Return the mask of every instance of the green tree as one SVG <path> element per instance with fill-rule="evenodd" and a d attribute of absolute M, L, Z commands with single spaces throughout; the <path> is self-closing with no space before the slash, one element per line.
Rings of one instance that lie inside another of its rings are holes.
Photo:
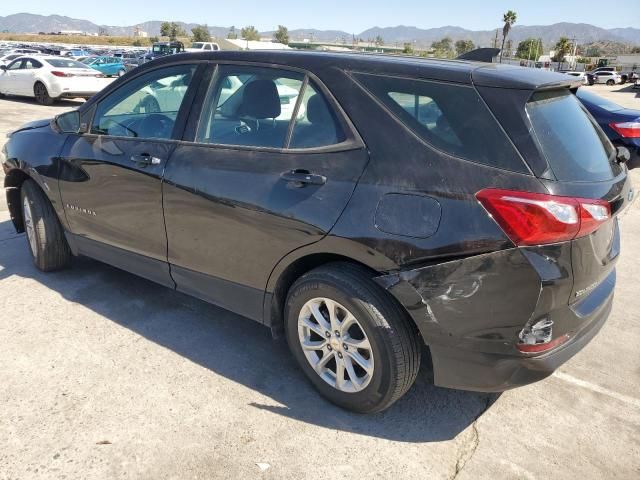
<path fill-rule="evenodd" d="M 543 45 L 541 39 L 527 38 L 519 43 L 516 51 L 516 55 L 518 58 L 525 59 L 537 60 L 543 53 Z"/>
<path fill-rule="evenodd" d="M 472 50 L 474 50 L 475 46 L 473 42 L 470 40 L 459 40 L 455 42 L 455 46 L 456 54 L 459 56 Z"/>
<path fill-rule="evenodd" d="M 453 56 L 452 39 L 448 37 L 446 37 L 438 41 L 434 42 L 433 41 L 431 46 L 434 51 L 434 56 L 442 58 L 449 58 Z"/>
<path fill-rule="evenodd" d="M 163 36 L 170 36 L 171 30 L 171 23 L 169 22 L 164 22 L 161 24 L 160 31 L 160 35 Z"/>
<path fill-rule="evenodd" d="M 564 61 L 566 56 L 571 50 L 572 45 L 570 41 L 567 37 L 560 37 L 554 48 L 555 53 L 552 59 L 553 61 L 558 62 L 558 71 L 561 67 L 561 65 Z"/>
<path fill-rule="evenodd" d="M 186 33 L 182 27 L 178 23 L 174 22 L 162 22 L 160 30 L 162 36 L 170 37 L 170 40 L 175 40 L 177 37 L 186 35 Z"/>
<path fill-rule="evenodd" d="M 639 54 L 640 52 L 640 47 L 633 47 L 631 51 L 632 54 Z"/>
<path fill-rule="evenodd" d="M 149 40 L 152 44 L 153 43 L 159 42 L 159 37 L 157 36 L 153 36 L 149 38 Z"/>
<path fill-rule="evenodd" d="M 410 42 L 406 42 L 405 44 L 404 42 L 402 53 L 412 55 L 414 52 L 412 44 Z"/>
<path fill-rule="evenodd" d="M 211 36 L 207 24 L 204 25 L 200 25 L 193 28 L 191 30 L 193 36 L 192 39 L 195 42 L 211 42 Z"/>
<path fill-rule="evenodd" d="M 500 54 L 500 63 L 502 60 L 504 47 L 505 45 L 506 39 L 510 31 L 513 24 L 516 23 L 517 17 L 517 13 L 509 9 L 503 16 L 503 23 L 504 21 L 502 44 Z"/>
<path fill-rule="evenodd" d="M 377 35 L 375 39 L 375 44 L 376 46 L 380 46 L 384 44 L 384 40 L 381 35 Z"/>
<path fill-rule="evenodd" d="M 238 37 L 235 27 L 236 26 L 231 26 L 227 35 L 227 38 L 230 39 L 237 39 Z"/>
<path fill-rule="evenodd" d="M 247 26 L 241 29 L 241 38 L 245 40 L 251 41 L 254 40 L 260 40 L 260 36 L 258 31 L 257 30 L 254 26 Z"/>
<path fill-rule="evenodd" d="M 274 34 L 274 39 L 279 43 L 281 43 L 287 45 L 289 42 L 289 35 L 287 27 L 282 25 L 279 25 L 277 30 Z"/>

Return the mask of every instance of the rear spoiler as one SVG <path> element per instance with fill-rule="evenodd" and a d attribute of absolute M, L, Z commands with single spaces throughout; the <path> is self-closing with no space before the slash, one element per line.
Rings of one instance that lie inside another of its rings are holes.
<path fill-rule="evenodd" d="M 493 59 L 500 53 L 500 49 L 496 48 L 479 48 L 474 50 L 467 52 L 461 55 L 456 58 L 458 60 L 463 60 L 476 61 L 488 63 L 492 63 Z"/>

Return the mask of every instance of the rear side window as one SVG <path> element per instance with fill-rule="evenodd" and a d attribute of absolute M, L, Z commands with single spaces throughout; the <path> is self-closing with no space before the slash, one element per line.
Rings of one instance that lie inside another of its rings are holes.
<path fill-rule="evenodd" d="M 428 143 L 445 153 L 477 163 L 513 171 L 528 173 L 526 166 L 490 112 L 473 87 L 429 81 L 365 74 L 355 74 L 356 78 L 397 116 L 406 125 Z"/>
<path fill-rule="evenodd" d="M 558 180 L 563 181 L 604 181 L 614 177 L 613 164 L 610 160 L 614 153 L 613 146 L 575 96 L 568 91 L 535 93 L 526 106 L 526 110 L 532 124 L 539 147 Z"/>
<path fill-rule="evenodd" d="M 275 68 L 221 66 L 218 71 L 217 80 L 213 82 L 205 100 L 196 137 L 196 142 L 223 145 L 230 145 L 250 147 L 303 149 L 330 146 L 344 142 L 346 138 L 331 107 L 319 90 L 304 74 Z"/>

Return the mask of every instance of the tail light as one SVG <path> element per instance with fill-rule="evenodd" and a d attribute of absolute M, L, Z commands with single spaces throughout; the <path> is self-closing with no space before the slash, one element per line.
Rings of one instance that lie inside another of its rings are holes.
<path fill-rule="evenodd" d="M 611 123 L 608 125 L 622 137 L 627 138 L 640 138 L 640 118 L 630 122 Z"/>
<path fill-rule="evenodd" d="M 609 203 L 602 200 L 567 197 L 527 192 L 496 189 L 487 189 L 477 192 L 476 197 L 512 241 L 518 246 L 547 244 L 571 240 L 592 233 L 611 217 L 611 209 Z"/>
<path fill-rule="evenodd" d="M 71 77 L 76 76 L 72 73 L 68 73 L 60 71 L 51 71 L 50 73 L 55 76 L 58 77 Z"/>
<path fill-rule="evenodd" d="M 553 339 L 553 321 L 547 318 L 545 318 L 532 325 L 527 326 L 520 332 L 519 336 L 520 342 L 516 346 L 519 351 L 525 353 L 542 353 L 551 350 L 563 344 L 569 339 L 569 335 L 565 334 Z"/>

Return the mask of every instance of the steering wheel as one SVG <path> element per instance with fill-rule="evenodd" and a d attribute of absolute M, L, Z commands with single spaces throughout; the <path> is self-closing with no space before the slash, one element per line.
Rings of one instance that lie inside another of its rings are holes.
<path fill-rule="evenodd" d="M 157 113 L 153 113 L 144 117 L 138 127 L 138 136 L 144 138 L 170 138 L 174 124 L 173 120 L 165 115 Z"/>

